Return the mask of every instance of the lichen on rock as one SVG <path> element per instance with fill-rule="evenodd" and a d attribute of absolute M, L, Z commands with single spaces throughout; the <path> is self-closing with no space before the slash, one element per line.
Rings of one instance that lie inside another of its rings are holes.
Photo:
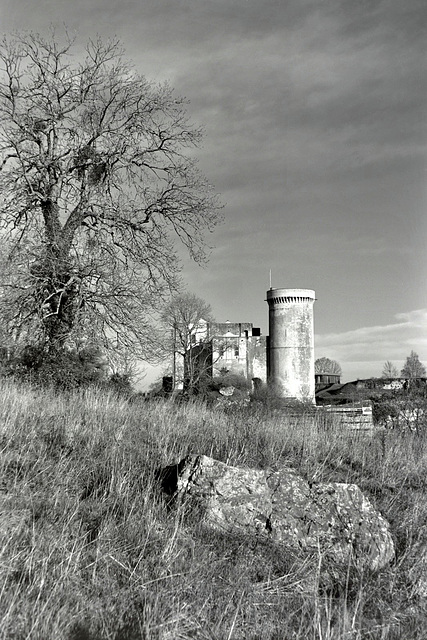
<path fill-rule="evenodd" d="M 291 468 L 284 467 L 278 471 L 234 467 L 206 456 L 190 455 L 177 465 L 172 465 L 163 473 L 163 488 L 176 498 L 190 502 L 196 500 L 203 503 L 203 522 L 207 526 L 229 532 L 250 534 L 267 537 L 276 543 L 303 550 L 320 552 L 324 557 L 342 565 L 352 565 L 362 570 L 366 568 L 376 571 L 386 566 L 394 558 L 394 547 L 388 524 L 355 484 L 328 483 L 309 484 Z"/>

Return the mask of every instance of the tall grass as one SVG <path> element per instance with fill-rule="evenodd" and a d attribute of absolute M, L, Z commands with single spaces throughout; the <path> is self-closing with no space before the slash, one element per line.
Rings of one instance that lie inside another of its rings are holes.
<path fill-rule="evenodd" d="M 427 436 L 422 429 L 416 434 L 392 432 L 369 438 L 349 434 L 333 423 L 324 423 L 309 412 L 296 416 L 278 412 L 272 414 L 258 408 L 228 412 L 195 403 L 177 406 L 168 401 L 132 403 L 113 394 L 92 390 L 60 395 L 5 381 L 0 383 L 0 577 L 0 639 L 133 640 L 199 639 L 204 640 L 253 640 L 424 639 L 427 620 L 421 601 L 417 598 L 409 575 L 415 548 L 427 525 L 425 489 L 427 466 Z M 378 575 L 346 575 L 336 586 L 322 583 L 320 554 L 304 555 L 260 540 L 205 531 L 199 517 L 184 507 L 169 509 L 158 489 L 158 470 L 190 453 L 206 454 L 233 465 L 276 468 L 288 463 L 309 480 L 357 482 L 392 525 L 397 548 L 396 562 Z"/>

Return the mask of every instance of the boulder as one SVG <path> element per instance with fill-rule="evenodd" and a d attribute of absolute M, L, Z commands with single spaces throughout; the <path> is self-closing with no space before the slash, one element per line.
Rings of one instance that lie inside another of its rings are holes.
<path fill-rule="evenodd" d="M 233 533 L 242 533 L 267 537 L 280 544 L 309 551 L 321 552 L 322 556 L 343 565 L 351 564 L 361 569 L 377 570 L 387 565 L 394 557 L 394 547 L 388 523 L 374 508 L 356 485 L 343 483 L 309 484 L 292 469 L 285 467 L 278 471 L 233 467 L 206 456 L 190 455 L 176 465 L 171 465 L 162 471 L 162 485 L 165 492 L 180 501 L 197 505 L 206 526 Z"/>
<path fill-rule="evenodd" d="M 226 387 L 222 387 L 218 390 L 218 394 L 216 404 L 216 408 L 230 408 L 237 409 L 242 408 L 250 404 L 250 394 L 248 390 L 240 390 L 231 385 Z"/>
<path fill-rule="evenodd" d="M 223 396 L 228 397 L 233 395 L 235 390 L 234 386 L 230 385 L 231 386 L 222 387 L 219 389 L 219 393 Z"/>

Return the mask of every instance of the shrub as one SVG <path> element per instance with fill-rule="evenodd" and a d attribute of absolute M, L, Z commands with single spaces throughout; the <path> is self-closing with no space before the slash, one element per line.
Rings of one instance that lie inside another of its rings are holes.
<path fill-rule="evenodd" d="M 243 375 L 237 374 L 230 372 L 228 372 L 215 377 L 212 381 L 210 385 L 211 389 L 218 390 L 223 387 L 233 386 L 237 390 L 242 392 L 251 390 L 252 386 L 251 382 L 246 379 Z"/>
<path fill-rule="evenodd" d="M 10 375 L 22 381 L 29 381 L 43 386 L 66 390 L 72 389 L 90 384 L 99 383 L 107 380 L 106 366 L 102 352 L 96 347 L 89 347 L 79 350 L 73 350 L 63 349 L 54 353 L 47 353 L 42 346 L 34 345 L 27 345 L 9 358 L 6 370 L 6 375 Z"/>
<path fill-rule="evenodd" d="M 122 395 L 130 397 L 133 395 L 133 389 L 131 380 L 132 378 L 131 374 L 121 374 L 116 372 L 111 375 L 106 384 L 107 389 Z"/>
<path fill-rule="evenodd" d="M 398 415 L 399 411 L 398 403 L 395 399 L 385 396 L 387 397 L 374 398 L 372 401 L 372 409 L 373 419 L 375 424 L 384 425 L 390 420 L 394 420 Z"/>

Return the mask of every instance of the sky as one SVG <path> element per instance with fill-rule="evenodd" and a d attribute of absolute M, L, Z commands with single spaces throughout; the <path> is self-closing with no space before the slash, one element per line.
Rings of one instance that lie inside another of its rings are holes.
<path fill-rule="evenodd" d="M 425 180 L 427 137 L 427 4 L 422 0 L 195 0 L 0 0 L 0 22 L 3 33 L 26 29 L 47 34 L 50 24 L 76 33 L 78 49 L 98 33 L 101 37 L 118 36 L 135 68 L 150 80 L 168 81 L 178 94 L 189 99 L 188 113 L 195 124 L 204 126 L 205 139 L 197 154 L 200 168 L 220 195 L 225 222 L 206 238 L 211 250 L 208 264 L 200 268 L 183 255 L 183 277 L 189 291 L 210 302 L 216 321 L 251 322 L 268 334 L 268 310 L 265 299 L 272 272 L 272 287 L 315 289 L 315 358 L 327 356 L 341 363 L 344 381 L 380 375 L 386 359 L 401 368 L 413 349 L 427 367 L 427 193 Z M 146 381 L 151 381 L 155 373 L 149 369 Z"/>

